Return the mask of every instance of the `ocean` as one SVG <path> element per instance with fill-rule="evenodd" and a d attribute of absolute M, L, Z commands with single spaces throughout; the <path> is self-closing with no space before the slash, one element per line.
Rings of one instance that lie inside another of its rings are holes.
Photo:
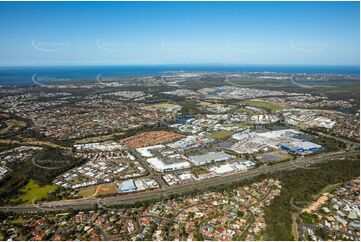
<path fill-rule="evenodd" d="M 63 81 L 88 81 L 95 80 L 99 74 L 103 78 L 112 77 L 131 77 L 151 75 L 161 75 L 165 73 L 175 71 L 198 72 L 278 72 L 282 73 L 333 74 L 352 74 L 359 75 L 360 70 L 360 66 L 305 66 L 265 65 L 215 65 L 171 65 L 125 66 L 66 66 L 18 67 L 0 67 L 0 86 L 8 86 L 33 85 L 33 78 L 35 74 L 37 78 L 43 78 L 44 80 Z"/>

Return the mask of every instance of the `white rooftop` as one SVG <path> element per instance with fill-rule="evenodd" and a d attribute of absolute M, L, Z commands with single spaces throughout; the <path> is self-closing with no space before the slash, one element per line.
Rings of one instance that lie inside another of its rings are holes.
<path fill-rule="evenodd" d="M 156 170 L 160 171 L 171 170 L 175 170 L 188 168 L 190 167 L 190 163 L 186 161 L 183 161 L 175 163 L 167 164 L 163 163 L 163 161 L 156 157 L 151 158 L 147 159 L 147 162 Z"/>

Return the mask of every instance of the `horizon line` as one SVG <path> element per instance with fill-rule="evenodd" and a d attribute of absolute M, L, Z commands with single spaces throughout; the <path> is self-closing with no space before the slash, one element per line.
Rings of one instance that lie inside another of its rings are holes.
<path fill-rule="evenodd" d="M 29 64 L 7 65 L 1 65 L 0 63 L 0 68 L 23 67 L 99 67 L 110 66 L 108 67 L 117 66 L 209 66 L 213 65 L 226 66 L 296 66 L 319 67 L 359 67 L 360 69 L 360 64 L 248 64 L 226 63 L 181 63 L 161 64 L 163 63 L 155 64 L 87 64 L 37 64 L 33 65 Z"/>

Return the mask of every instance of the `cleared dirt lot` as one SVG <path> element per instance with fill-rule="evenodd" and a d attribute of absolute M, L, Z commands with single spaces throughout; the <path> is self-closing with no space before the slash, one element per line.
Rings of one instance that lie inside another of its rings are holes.
<path fill-rule="evenodd" d="M 128 147 L 134 148 L 137 148 L 155 145 L 170 142 L 184 137 L 184 135 L 179 134 L 171 132 L 163 131 L 153 131 L 149 132 L 146 132 L 138 134 L 134 136 L 129 137 L 120 141 Z"/>
<path fill-rule="evenodd" d="M 87 187 L 80 189 L 79 193 L 83 198 L 96 197 L 101 196 L 112 195 L 117 193 L 117 186 L 115 182 L 111 182 L 113 183 L 108 183 L 92 186 Z"/>

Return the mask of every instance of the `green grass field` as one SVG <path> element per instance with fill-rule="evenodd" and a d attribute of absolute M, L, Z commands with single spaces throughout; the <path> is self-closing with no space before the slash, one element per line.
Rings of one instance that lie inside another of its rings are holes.
<path fill-rule="evenodd" d="M 160 103 L 153 105 L 157 108 L 163 108 L 176 106 L 176 104 L 168 103 Z"/>
<path fill-rule="evenodd" d="M 249 122 L 241 122 L 243 123 L 239 123 L 238 127 L 243 128 L 247 128 L 253 126 L 253 124 Z"/>
<path fill-rule="evenodd" d="M 274 103 L 270 102 L 254 100 L 250 100 L 242 102 L 241 103 L 242 105 L 246 105 L 271 111 L 272 112 L 274 112 L 288 107 L 287 105 Z"/>
<path fill-rule="evenodd" d="M 323 188 L 318 194 L 314 195 L 313 194 L 313 198 L 316 200 L 319 197 L 324 193 L 329 192 L 331 192 L 341 187 L 343 183 L 341 182 L 342 183 L 331 184 Z"/>
<path fill-rule="evenodd" d="M 29 221 L 23 218 L 18 218 L 16 219 L 11 221 L 10 223 L 15 224 L 23 224 Z"/>
<path fill-rule="evenodd" d="M 209 134 L 209 137 L 213 139 L 225 139 L 229 138 L 232 134 L 231 132 L 227 131 L 219 131 Z"/>
<path fill-rule="evenodd" d="M 23 187 L 20 191 L 25 193 L 18 198 L 21 199 L 23 203 L 30 204 L 34 201 L 39 200 L 46 197 L 47 196 L 49 192 L 55 191 L 57 188 L 57 186 L 55 185 L 50 185 L 40 186 L 36 181 L 32 180 L 30 180 L 27 184 L 27 185 Z"/>
<path fill-rule="evenodd" d="M 196 175 L 200 175 L 209 173 L 208 170 L 207 170 L 203 168 L 197 168 L 193 170 L 192 169 L 192 173 Z"/>

